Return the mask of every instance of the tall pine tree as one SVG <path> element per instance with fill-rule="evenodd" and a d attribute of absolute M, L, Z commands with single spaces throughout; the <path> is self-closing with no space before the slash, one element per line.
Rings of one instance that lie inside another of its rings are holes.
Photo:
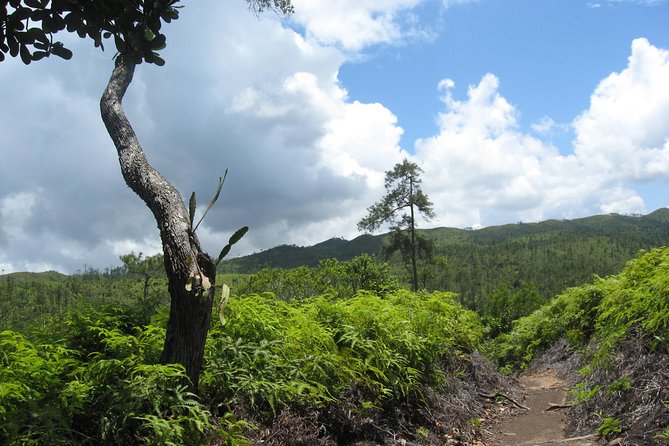
<path fill-rule="evenodd" d="M 358 223 L 358 229 L 373 232 L 386 223 L 390 224 L 391 233 L 390 244 L 384 249 L 388 255 L 396 251 L 400 252 L 405 263 L 410 270 L 412 278 L 412 287 L 413 291 L 418 291 L 418 270 L 417 263 L 419 258 L 428 259 L 432 254 L 432 243 L 427 238 L 420 236 L 416 233 L 416 219 L 419 214 L 428 220 L 435 216 L 431 203 L 420 187 L 421 182 L 420 175 L 423 171 L 417 164 L 404 159 L 402 163 L 396 164 L 392 170 L 386 172 L 385 181 L 386 195 L 378 202 L 368 208 L 368 215 Z"/>

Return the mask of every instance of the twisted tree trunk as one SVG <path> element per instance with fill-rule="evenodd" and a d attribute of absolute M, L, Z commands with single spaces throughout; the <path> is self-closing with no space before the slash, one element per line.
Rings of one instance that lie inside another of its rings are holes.
<path fill-rule="evenodd" d="M 103 121 L 117 149 L 122 173 L 127 185 L 146 203 L 155 217 L 160 233 L 164 254 L 164 262 L 169 284 L 171 300 L 170 315 L 161 362 L 183 364 L 190 380 L 190 389 L 196 392 L 204 354 L 204 347 L 212 311 L 216 269 L 210 257 L 201 250 L 197 237 L 191 229 L 190 217 L 182 198 L 174 186 L 149 164 L 136 135 L 122 108 L 122 100 L 132 79 L 136 65 L 129 56 L 118 55 L 110 80 L 101 98 L 100 107 Z M 207 277 L 211 287 L 205 285 Z"/>

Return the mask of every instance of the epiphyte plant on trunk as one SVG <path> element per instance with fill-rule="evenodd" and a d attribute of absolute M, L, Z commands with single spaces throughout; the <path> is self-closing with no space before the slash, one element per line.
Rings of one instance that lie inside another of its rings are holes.
<path fill-rule="evenodd" d="M 95 46 L 104 49 L 104 40 L 112 38 L 117 51 L 114 68 L 100 101 L 100 110 L 104 124 L 117 150 L 122 174 L 127 185 L 142 199 L 152 212 L 159 228 L 170 297 L 170 312 L 161 362 L 182 364 L 189 379 L 190 390 L 197 391 L 205 344 L 212 312 L 217 264 L 247 231 L 243 228 L 234 234 L 215 261 L 201 249 L 194 225 L 194 205 L 186 206 L 179 192 L 147 160 L 142 147 L 122 107 L 122 100 L 133 78 L 136 66 L 144 62 L 162 66 L 166 63 L 157 53 L 166 47 L 166 37 L 161 30 L 162 24 L 178 19 L 180 6 L 178 0 L 7 0 L 0 4 L 0 62 L 8 56 L 19 57 L 26 64 L 54 55 L 69 60 L 73 53 L 53 37 L 61 31 L 76 33 L 82 38 L 91 38 Z M 294 11 L 290 0 L 246 0 L 251 10 L 258 13 L 268 9 L 288 15 Z M 209 282 L 206 291 L 203 285 L 205 276 Z M 222 178 L 216 196 L 222 186 Z"/>
<path fill-rule="evenodd" d="M 199 226 L 202 222 L 211 208 L 214 206 L 219 197 L 229 170 L 226 169 L 223 177 L 220 177 L 215 195 L 209 203 L 203 214 L 195 225 L 193 224 L 197 205 L 196 193 L 192 192 L 189 201 L 189 222 L 190 220 L 189 234 L 194 237 Z M 191 291 L 198 290 L 202 293 L 207 291 L 211 288 L 215 288 L 209 278 L 201 271 L 196 263 L 195 267 L 191 274 L 190 279 L 186 285 L 186 291 Z M 249 230 L 248 226 L 243 226 L 234 233 L 229 239 L 227 244 L 223 247 L 214 263 L 215 269 L 231 250 L 232 246 L 241 240 L 241 239 Z"/>

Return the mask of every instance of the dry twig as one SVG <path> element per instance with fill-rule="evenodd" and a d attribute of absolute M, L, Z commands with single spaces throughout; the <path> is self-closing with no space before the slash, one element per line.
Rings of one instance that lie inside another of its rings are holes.
<path fill-rule="evenodd" d="M 479 396 L 480 396 L 484 398 L 491 399 L 496 399 L 497 397 L 501 397 L 506 399 L 512 403 L 516 406 L 522 409 L 529 411 L 531 410 L 529 407 L 522 405 L 519 403 L 514 399 L 505 394 L 500 392 L 496 392 L 495 394 L 481 393 L 480 391 Z"/>
<path fill-rule="evenodd" d="M 561 409 L 573 407 L 572 406 L 571 404 L 562 404 L 548 403 L 549 405 L 549 407 L 544 410 L 547 411 L 548 411 Z"/>

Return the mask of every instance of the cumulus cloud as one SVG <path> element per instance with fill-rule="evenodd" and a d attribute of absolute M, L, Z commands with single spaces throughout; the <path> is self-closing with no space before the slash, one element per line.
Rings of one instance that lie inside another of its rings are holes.
<path fill-rule="evenodd" d="M 338 69 L 346 59 L 341 51 L 300 35 L 270 15 L 259 18 L 247 12 L 243 2 L 205 2 L 192 5 L 170 29 L 165 68 L 140 65 L 123 104 L 150 160 L 186 197 L 195 190 L 201 203 L 207 203 L 226 167 L 230 172 L 219 202 L 201 226 L 200 234 L 205 248 L 216 253 L 239 226 L 250 225 L 251 231 L 235 251 L 248 252 L 284 243 L 311 243 L 334 235 L 356 236 L 356 221 L 380 192 L 384 172 L 404 155 L 398 145 L 402 132 L 393 113 L 380 104 L 366 104 L 350 99 L 337 80 Z M 0 236 L 0 262 L 5 270 L 51 268 L 71 273 L 86 264 L 102 267 L 118 263 L 118 256 L 131 250 L 149 255 L 161 249 L 155 222 L 145 205 L 123 184 L 115 151 L 99 119 L 98 101 L 113 64 L 110 54 L 94 52 L 84 41 L 72 40 L 75 57 L 68 63 L 54 59 L 24 67 L 16 59 L 4 62 L 0 83 L 13 86 L 0 107 L 0 130 L 3 135 L 1 173 L 4 179 L 0 195 L 3 205 Z M 191 45 L 195 33 L 198 40 L 212 44 Z M 227 31 L 226 39 L 221 38 L 220 28 Z M 31 116 L 17 121 L 15 116 Z"/>
<path fill-rule="evenodd" d="M 458 226 L 486 224 L 490 213 L 514 213 L 531 210 L 537 207 L 542 201 L 542 164 L 547 158 L 555 156 L 557 150 L 546 146 L 539 140 L 519 132 L 517 120 L 517 110 L 498 93 L 499 79 L 491 74 L 486 74 L 477 85 L 469 87 L 466 100 L 456 100 L 451 92 L 455 85 L 450 79 L 439 83 L 440 88 L 445 91 L 443 99 L 446 110 L 438 116 L 439 135 L 416 141 L 416 156 L 425 169 L 425 187 L 434 202 L 438 215 L 443 215 L 439 223 Z"/>
<path fill-rule="evenodd" d="M 444 109 L 436 118 L 439 132 L 417 141 L 414 155 L 399 147 L 402 128 L 393 111 L 380 103 L 366 103 L 351 97 L 338 80 L 338 71 L 353 49 L 405 39 L 412 31 L 409 16 L 420 0 L 324 2 L 318 6 L 307 0 L 295 1 L 304 36 L 269 14 L 258 18 L 246 10 L 243 2 L 202 1 L 188 5 L 181 19 L 170 25 L 165 67 L 141 65 L 123 103 L 150 160 L 186 197 L 195 190 L 201 204 L 207 203 L 226 167 L 229 174 L 220 199 L 198 231 L 206 249 L 216 254 L 234 230 L 246 224 L 252 228 L 232 254 L 247 253 L 284 243 L 311 244 L 333 236 L 355 237 L 357 223 L 367 207 L 382 196 L 384 172 L 407 156 L 425 168 L 424 188 L 435 204 L 439 225 L 470 226 L 554 217 L 573 217 L 595 212 L 639 212 L 645 205 L 633 187 L 636 182 L 662 178 L 667 173 L 667 80 L 667 54 L 644 40 L 635 41 L 627 68 L 604 79 L 591 98 L 591 106 L 572 123 L 576 136 L 573 153 L 563 155 L 544 139 L 544 132 L 559 125 L 546 118 L 529 133 L 520 128 L 516 106 L 499 92 L 500 79 L 488 73 L 460 99 L 453 79 L 438 83 Z M 99 53 L 88 42 L 72 39 L 75 56 L 69 63 L 52 58 L 25 67 L 16 59 L 3 62 L 0 84 L 12 86 L 4 90 L 0 110 L 0 176 L 0 267 L 6 271 L 51 269 L 72 272 L 87 264 L 102 268 L 118 264 L 118 256 L 132 250 L 149 255 L 161 250 L 156 224 L 146 206 L 124 185 L 113 146 L 100 120 L 98 100 L 112 68 L 112 53 Z M 347 7 L 354 19 L 335 27 Z"/>
<path fill-rule="evenodd" d="M 627 67 L 619 73 L 613 73 L 600 82 L 592 96 L 589 108 L 576 118 L 572 124 L 575 135 L 572 154 L 564 155 L 543 139 L 523 132 L 518 125 L 518 111 L 499 92 L 499 79 L 491 74 L 486 74 L 477 85 L 469 86 L 466 99 L 458 100 L 453 97 L 454 81 L 447 79 L 440 82 L 445 110 L 438 116 L 439 134 L 416 142 L 416 157 L 424 166 L 426 173 L 426 188 L 432 196 L 442 223 L 459 226 L 486 225 L 510 219 L 535 220 L 551 217 L 567 218 L 602 212 L 632 213 L 645 211 L 643 200 L 634 189 L 636 183 L 665 177 L 669 171 L 669 128 L 665 125 L 669 120 L 669 52 L 650 45 L 646 39 L 634 40 Z M 549 116 L 531 127 L 539 135 L 547 133 L 557 125 Z"/>
<path fill-rule="evenodd" d="M 396 43 L 407 38 L 429 38 L 433 33 L 421 25 L 411 10 L 425 1 L 423 0 L 345 0 L 326 2 L 315 0 L 293 0 L 296 11 L 294 20 L 305 27 L 308 36 L 322 43 L 338 45 L 347 50 L 358 51 L 370 45 Z"/>
<path fill-rule="evenodd" d="M 645 181 L 666 177 L 669 172 L 669 134 L 666 124 L 669 118 L 669 51 L 654 47 L 645 39 L 638 39 L 633 42 L 627 68 L 618 73 L 613 73 L 599 83 L 590 100 L 590 107 L 574 121 L 576 136 L 573 149 L 579 158 L 588 159 L 597 171 L 619 176 L 621 180 Z"/>

